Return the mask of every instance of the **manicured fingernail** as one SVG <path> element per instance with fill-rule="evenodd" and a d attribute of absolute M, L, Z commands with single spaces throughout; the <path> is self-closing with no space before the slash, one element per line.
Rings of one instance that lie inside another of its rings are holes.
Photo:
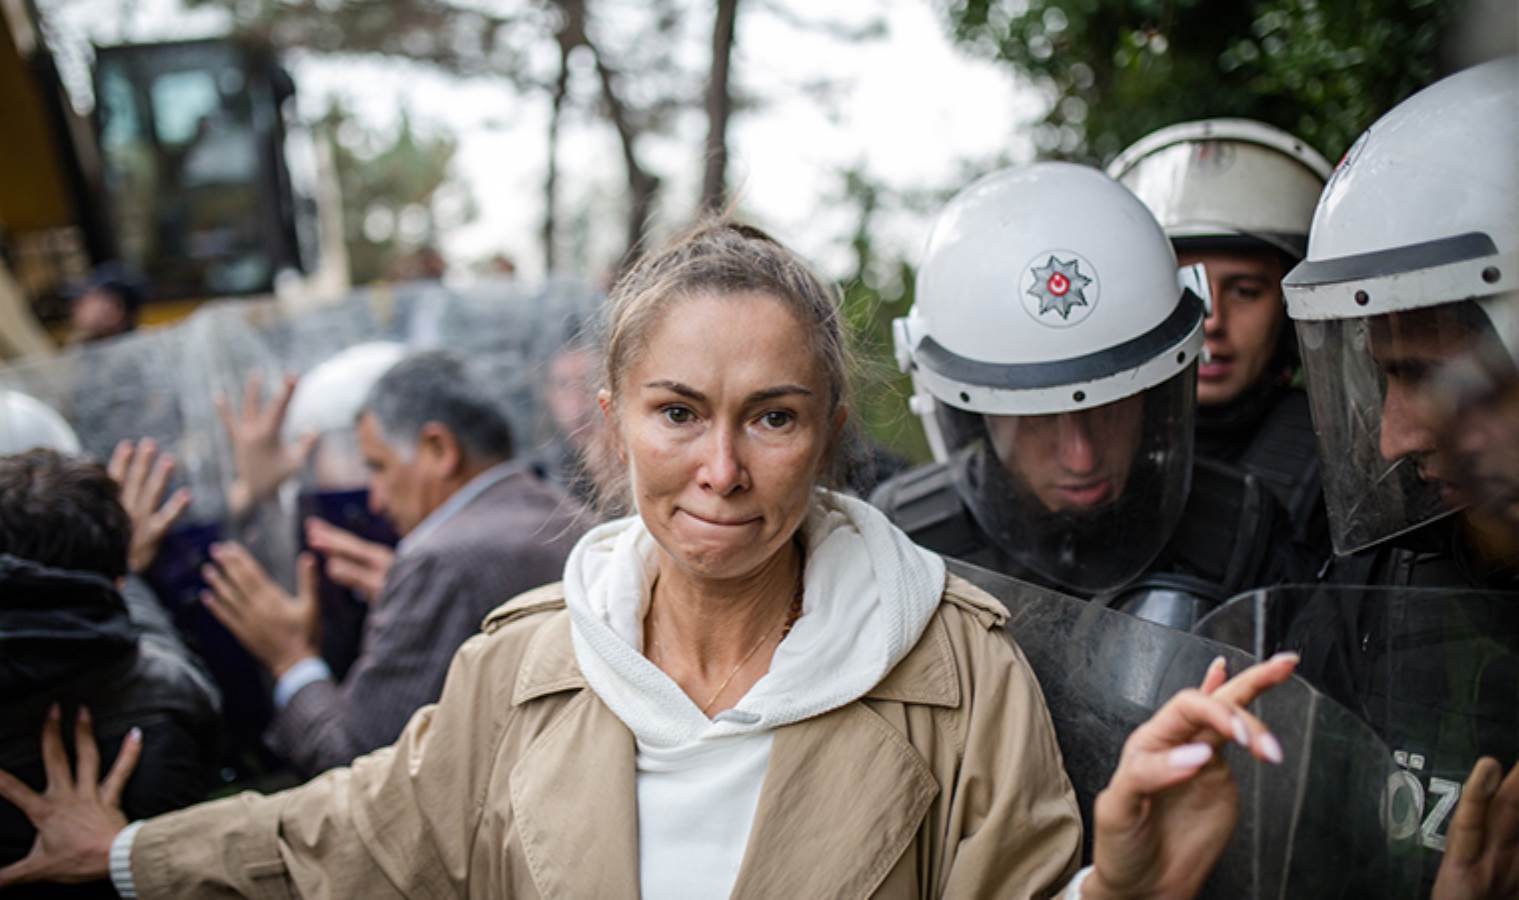
<path fill-rule="evenodd" d="M 1220 655 L 1213 659 L 1209 666 L 1210 670 L 1214 669 L 1225 668 L 1227 664 L 1225 657 Z"/>
<path fill-rule="evenodd" d="M 1212 746 L 1203 742 L 1199 742 L 1176 747 L 1168 753 L 1168 763 L 1174 769 L 1194 769 L 1208 762 L 1212 757 L 1214 752 Z"/>
<path fill-rule="evenodd" d="M 81 706 L 78 711 L 78 720 L 85 723 L 91 722 L 91 717 L 88 708 L 84 706 Z"/>
<path fill-rule="evenodd" d="M 134 741 L 141 741 L 142 737 L 142 733 L 140 728 L 134 725 L 129 731 L 125 740 Z"/>
<path fill-rule="evenodd" d="M 1272 663 L 1291 661 L 1295 666 L 1300 660 L 1300 656 L 1297 652 L 1283 651 L 1272 656 L 1268 661 Z"/>
<path fill-rule="evenodd" d="M 1256 738 L 1256 745 L 1264 757 L 1274 764 L 1281 764 L 1284 759 L 1283 751 L 1279 743 L 1271 734 L 1263 732 Z"/>
<path fill-rule="evenodd" d="M 1233 734 L 1235 741 L 1242 747 L 1248 749 L 1250 745 L 1249 731 L 1243 719 L 1236 715 L 1232 718 Z"/>
<path fill-rule="evenodd" d="M 61 714 L 59 704 L 55 703 L 49 707 L 48 718 L 51 720 L 56 720 L 60 718 Z"/>

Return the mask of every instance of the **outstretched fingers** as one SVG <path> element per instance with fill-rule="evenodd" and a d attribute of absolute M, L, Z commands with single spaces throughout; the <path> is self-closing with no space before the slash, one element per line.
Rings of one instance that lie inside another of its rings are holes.
<path fill-rule="evenodd" d="M 1511 866 L 1519 868 L 1519 762 L 1515 763 L 1495 793 L 1488 815 L 1489 840 L 1498 858 L 1508 860 Z"/>
<path fill-rule="evenodd" d="M 139 501 L 146 509 L 150 510 L 157 507 L 165 492 L 176 464 L 172 453 L 165 452 L 158 460 L 146 477 L 146 481 L 139 496 Z"/>
<path fill-rule="evenodd" d="M 281 386 L 274 400 L 268 407 L 266 411 L 266 424 L 270 427 L 276 426 L 283 422 L 297 386 L 298 376 L 292 373 L 286 373 L 283 378 Z"/>
<path fill-rule="evenodd" d="M 1455 811 L 1447 827 L 1445 857 L 1449 864 L 1461 867 L 1472 866 L 1482 856 L 1487 830 L 1488 813 L 1493 796 L 1498 790 L 1502 772 L 1500 764 L 1490 756 L 1478 760 L 1465 782 Z"/>
<path fill-rule="evenodd" d="M 95 741 L 91 718 L 87 708 L 81 705 L 76 716 L 75 727 L 76 777 L 76 790 L 86 796 L 96 796 L 99 776 L 99 754 Z"/>
<path fill-rule="evenodd" d="M 1248 706 L 1268 690 L 1288 680 L 1298 664 L 1300 657 L 1296 653 L 1282 652 L 1265 661 L 1248 667 L 1219 688 L 1215 695 L 1222 699 L 1239 706 Z"/>
<path fill-rule="evenodd" d="M 166 532 L 187 510 L 192 500 L 192 495 L 188 488 L 182 487 L 176 490 L 165 504 L 153 514 L 148 523 L 151 530 L 158 533 Z"/>
<path fill-rule="evenodd" d="M 73 790 L 73 780 L 61 734 L 61 713 L 58 705 L 54 704 L 50 709 L 44 723 L 41 742 L 42 757 L 47 778 L 47 787 L 48 793 Z"/>
<path fill-rule="evenodd" d="M 107 470 L 109 477 L 120 485 L 124 482 L 130 462 L 134 452 L 134 445 L 132 441 L 124 439 L 117 443 L 108 462 Z"/>
<path fill-rule="evenodd" d="M 1201 741 L 1215 747 L 1227 741 L 1232 741 L 1249 750 L 1258 758 L 1275 763 L 1281 761 L 1281 748 L 1264 724 L 1251 713 L 1216 694 L 1208 695 L 1199 690 L 1189 689 L 1180 692 L 1164 705 L 1159 712 L 1132 734 L 1126 746 L 1125 753 L 1136 752 L 1155 753 Z"/>
<path fill-rule="evenodd" d="M 240 545 L 234 542 L 215 544 L 211 549 L 211 554 L 222 569 L 227 579 L 244 595 L 251 596 L 255 591 L 272 581 L 261 565 Z"/>
<path fill-rule="evenodd" d="M 140 728 L 134 726 L 128 733 L 106 778 L 100 783 L 99 792 L 100 799 L 103 804 L 110 807 L 119 807 L 124 790 L 140 758 L 142 747 L 142 734 Z"/>
<path fill-rule="evenodd" d="M 261 401 L 263 389 L 263 377 L 262 372 L 255 370 L 245 379 L 243 401 L 240 413 L 245 422 L 256 419 Z"/>
<path fill-rule="evenodd" d="M 35 823 L 42 813 L 44 801 L 41 795 L 6 771 L 0 769 L 0 798 L 20 809 L 27 818 Z"/>
<path fill-rule="evenodd" d="M 1211 662 L 1205 673 L 1200 689 L 1202 693 L 1210 695 L 1214 693 L 1227 682 L 1227 665 L 1225 657 L 1220 654 Z"/>

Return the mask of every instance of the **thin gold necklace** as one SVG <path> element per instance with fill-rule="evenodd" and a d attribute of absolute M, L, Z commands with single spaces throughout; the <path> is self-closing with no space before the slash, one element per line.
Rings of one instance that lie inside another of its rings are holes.
<path fill-rule="evenodd" d="M 779 628 L 780 634 L 777 644 L 785 639 L 801 613 L 804 587 L 802 558 L 799 543 L 798 572 L 796 589 L 791 603 Z M 775 632 L 767 630 L 759 640 L 726 677 L 707 701 L 698 708 L 704 716 L 708 715 L 708 710 L 721 696 L 733 679 L 753 657 Z M 654 648 L 658 658 L 656 665 L 663 663 L 667 658 L 656 630 L 653 636 Z M 650 614 L 652 615 L 652 585 Z"/>

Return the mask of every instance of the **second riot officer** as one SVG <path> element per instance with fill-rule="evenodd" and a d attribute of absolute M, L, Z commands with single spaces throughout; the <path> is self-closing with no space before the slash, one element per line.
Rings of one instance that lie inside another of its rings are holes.
<path fill-rule="evenodd" d="M 995 172 L 967 187 L 941 213 L 927 245 L 912 312 L 895 324 L 898 362 L 913 375 L 916 408 L 938 462 L 891 480 L 872 499 L 918 542 L 959 559 L 1104 602 L 1153 621 L 1185 628 L 1222 600 L 1244 589 L 1302 576 L 1286 516 L 1260 481 L 1228 465 L 1192 457 L 1196 368 L 1202 350 L 1207 287 L 1198 269 L 1180 270 L 1170 243 L 1150 212 L 1130 192 L 1098 170 L 1062 163 L 1045 163 Z"/>
<path fill-rule="evenodd" d="M 1136 142 L 1109 165 L 1107 172 L 1135 193 L 1162 225 L 1182 265 L 1204 264 L 1213 300 L 1203 327 L 1207 357 L 1198 367 L 1197 454 L 1237 465 L 1264 481 L 1290 514 L 1296 537 L 1322 560 L 1330 554 L 1318 456 L 1306 393 L 1292 384 L 1297 367 L 1296 343 L 1283 306 L 1282 277 L 1303 258 L 1314 207 L 1330 171 L 1329 163 L 1302 139 L 1264 123 L 1241 119 L 1211 119 L 1168 126 Z"/>

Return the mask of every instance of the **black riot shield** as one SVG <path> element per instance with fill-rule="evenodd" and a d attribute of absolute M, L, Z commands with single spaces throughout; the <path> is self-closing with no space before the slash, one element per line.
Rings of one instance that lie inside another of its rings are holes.
<path fill-rule="evenodd" d="M 1386 790 L 1397 772 L 1389 749 L 1359 717 L 1296 676 L 1258 700 L 1251 710 L 1263 719 L 1282 743 L 1287 761 L 1279 767 L 1260 763 L 1232 744 L 1224 750 L 1240 789 L 1241 811 L 1235 834 L 1205 887 L 1203 896 L 1224 898 L 1413 897 L 1419 887 L 1383 866 L 1389 847 L 1403 848 L 1410 840 L 1387 832 L 1381 816 Z M 1093 802 L 1115 770 L 1126 737 L 1180 689 L 1198 685 L 1213 658 L 1223 655 L 1234 673 L 1254 661 L 1243 651 L 951 560 L 950 570 L 988 591 L 1009 609 L 1008 632 L 1025 653 L 1041 684 L 1081 809 L 1090 853 Z"/>
<path fill-rule="evenodd" d="M 1200 622 L 1196 631 L 1259 656 L 1290 648 L 1304 657 L 1298 673 L 1368 723 L 1387 745 L 1396 768 L 1390 773 L 1383 816 L 1389 834 L 1381 866 L 1404 883 L 1422 883 L 1427 894 L 1443 857 L 1447 829 L 1465 781 L 1477 758 L 1495 756 L 1507 768 L 1519 761 L 1519 593 L 1457 589 L 1325 586 L 1285 586 L 1252 592 L 1233 599 Z"/>

